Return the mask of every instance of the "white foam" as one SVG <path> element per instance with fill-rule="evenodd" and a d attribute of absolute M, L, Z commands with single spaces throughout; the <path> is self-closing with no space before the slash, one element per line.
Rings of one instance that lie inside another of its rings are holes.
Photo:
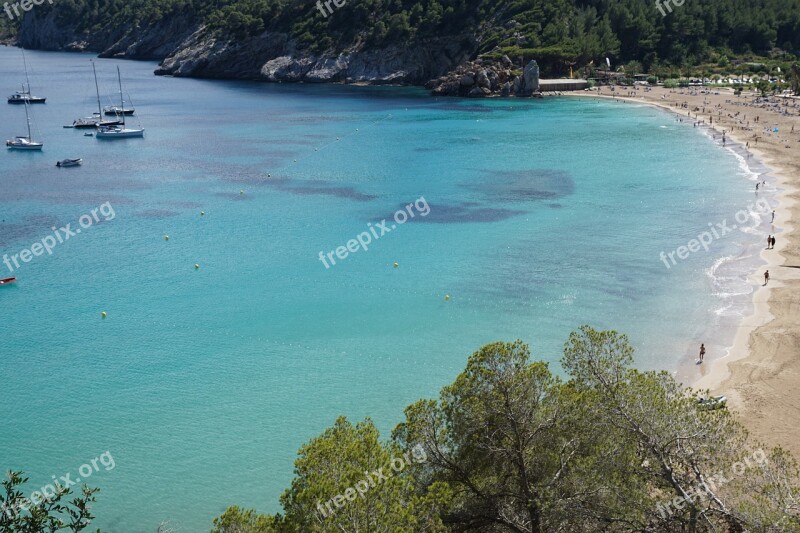
<path fill-rule="evenodd" d="M 737 159 L 739 168 L 742 172 L 742 176 L 752 181 L 756 181 L 760 180 L 760 174 L 752 170 L 747 161 L 746 158 L 739 154 L 738 151 L 731 147 L 725 148 Z"/>

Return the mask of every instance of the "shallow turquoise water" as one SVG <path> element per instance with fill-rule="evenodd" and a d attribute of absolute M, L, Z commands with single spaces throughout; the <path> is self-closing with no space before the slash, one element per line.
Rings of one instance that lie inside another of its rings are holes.
<path fill-rule="evenodd" d="M 31 108 L 46 149 L 40 154 L 0 153 L 0 254 L 15 255 L 69 222 L 75 230 L 80 217 L 108 201 L 115 214 L 14 270 L 18 285 L 0 288 L 2 315 L 0 466 L 30 472 L 30 491 L 109 450 L 116 467 L 96 472 L 86 481 L 100 487 L 96 526 L 112 532 L 152 531 L 165 519 L 187 531 L 204 531 L 230 503 L 275 512 L 281 491 L 289 485 L 296 449 L 343 414 L 355 420 L 371 415 L 386 436 L 409 402 L 434 395 L 464 367 L 467 357 L 485 342 L 520 338 L 531 344 L 535 356 L 556 365 L 569 332 L 584 323 L 627 331 L 637 348 L 640 367 L 675 369 L 706 340 L 710 358 L 722 353 L 747 305 L 752 288 L 743 277 L 754 265 L 767 221 L 755 219 L 667 270 L 658 252 L 670 252 L 753 202 L 755 174 L 699 130 L 657 110 L 612 102 L 565 98 L 534 101 L 435 99 L 416 89 L 266 85 L 153 77 L 154 63 L 97 60 L 102 93 L 112 95 L 118 63 L 147 137 L 106 143 L 60 126 L 93 110 L 90 55 L 28 53 L 34 92 L 48 96 L 48 104 Z M 326 270 L 317 255 L 332 251 L 421 197 L 430 209 Z M 22 78 L 19 50 L 0 48 L 0 81 L 9 95 Z M 17 106 L 1 105 L 0 132 L 5 138 L 24 133 L 24 111 Z M 65 157 L 83 157 L 81 169 L 55 169 L 54 162 Z"/>

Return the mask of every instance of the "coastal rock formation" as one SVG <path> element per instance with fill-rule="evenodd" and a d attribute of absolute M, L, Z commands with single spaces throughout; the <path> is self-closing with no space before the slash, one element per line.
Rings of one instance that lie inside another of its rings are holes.
<path fill-rule="evenodd" d="M 73 24 L 64 24 L 56 10 L 33 9 L 22 20 L 17 42 L 24 48 L 57 51 L 90 51 L 99 53 L 101 57 L 120 57 L 145 60 L 160 60 L 174 51 L 178 45 L 194 32 L 196 28 L 193 15 L 188 14 L 169 18 L 150 25 L 109 25 L 97 31 L 77 31 Z"/>
<path fill-rule="evenodd" d="M 502 56 L 499 61 L 487 61 L 480 59 L 462 64 L 443 76 L 429 81 L 425 85 L 434 95 L 441 96 L 481 97 L 492 96 L 518 96 L 522 97 L 539 96 L 539 68 L 536 61 L 529 62 L 521 72 L 513 69 L 513 62 L 506 56 Z"/>
<path fill-rule="evenodd" d="M 100 30 L 78 30 L 80 25 L 63 23 L 65 14 L 53 9 L 36 9 L 24 18 L 18 41 L 25 48 L 97 52 L 102 57 L 162 60 L 155 73 L 161 75 L 223 79 L 244 79 L 272 82 L 395 84 L 425 84 L 435 95 L 471 97 L 537 95 L 539 66 L 533 61 L 520 71 L 506 55 L 496 60 L 471 59 L 480 47 L 480 38 L 472 34 L 436 38 L 414 44 L 400 43 L 373 50 L 362 42 L 339 52 L 310 52 L 285 33 L 265 31 L 255 36 L 239 39 L 227 37 L 198 22 L 196 16 L 184 10 L 150 24 L 122 25 L 111 24 Z"/>
<path fill-rule="evenodd" d="M 246 41 L 218 40 L 202 27 L 177 46 L 177 50 L 163 60 L 155 74 L 191 77 L 218 78 L 240 78 L 274 82 L 293 82 L 326 83 L 337 82 L 379 84 L 420 84 L 435 76 L 441 75 L 468 58 L 478 44 L 465 39 L 457 41 L 447 40 L 410 47 L 393 46 L 376 50 L 353 48 L 337 54 L 310 54 L 302 50 L 287 35 L 267 32 Z"/>

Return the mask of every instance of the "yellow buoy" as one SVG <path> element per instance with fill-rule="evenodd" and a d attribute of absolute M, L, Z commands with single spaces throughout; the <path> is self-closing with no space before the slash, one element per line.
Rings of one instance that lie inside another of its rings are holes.
<path fill-rule="evenodd" d="M 199 264 L 195 264 L 194 267 L 195 269 L 199 269 L 200 267 L 200 265 Z"/>
<path fill-rule="evenodd" d="M 394 262 L 393 265 L 396 269 L 397 268 L 399 267 L 399 263 L 398 262 Z"/>
<path fill-rule="evenodd" d="M 107 314 L 104 310 L 101 314 L 102 318 L 106 318 L 107 316 Z"/>
<path fill-rule="evenodd" d="M 444 297 L 445 301 L 449 301 L 450 297 L 449 293 L 448 295 L 447 293 Z"/>

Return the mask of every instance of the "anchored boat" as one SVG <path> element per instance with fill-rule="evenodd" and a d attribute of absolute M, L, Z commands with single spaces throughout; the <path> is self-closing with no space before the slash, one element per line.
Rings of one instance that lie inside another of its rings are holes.
<path fill-rule="evenodd" d="M 24 108 L 25 106 L 27 129 L 27 137 L 23 136 L 18 136 L 11 140 L 6 140 L 6 145 L 9 149 L 16 150 L 42 150 L 43 146 L 42 142 L 33 141 L 31 133 L 31 123 L 28 108 L 29 104 L 25 103 Z"/>
<path fill-rule="evenodd" d="M 121 126 L 99 127 L 96 136 L 99 139 L 111 139 L 143 137 L 144 129 L 125 128 L 125 114 L 121 115 L 122 121 Z M 124 108 L 124 104 L 120 70 L 117 66 L 120 97 L 121 103 L 121 108 Z"/>
<path fill-rule="evenodd" d="M 56 164 L 57 167 L 71 167 L 80 166 L 82 163 L 82 159 L 78 158 L 79 159 L 65 159 L 58 162 Z"/>

